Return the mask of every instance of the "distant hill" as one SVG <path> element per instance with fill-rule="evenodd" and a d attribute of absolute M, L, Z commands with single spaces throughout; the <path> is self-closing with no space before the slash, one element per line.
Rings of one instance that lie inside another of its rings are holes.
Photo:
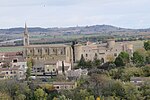
<path fill-rule="evenodd" d="M 89 26 L 81 27 L 77 26 L 77 27 L 59 28 L 42 28 L 38 27 L 28 28 L 29 32 L 32 33 L 41 33 L 56 34 L 87 34 L 102 33 L 108 33 L 123 32 L 130 32 L 134 33 L 141 32 L 150 32 L 150 28 L 146 29 L 130 29 L 117 27 L 109 25 L 92 25 L 94 26 Z M 16 28 L 4 29 L 0 29 L 0 34 L 22 34 L 24 32 L 24 28 L 19 27 L 21 28 Z"/>

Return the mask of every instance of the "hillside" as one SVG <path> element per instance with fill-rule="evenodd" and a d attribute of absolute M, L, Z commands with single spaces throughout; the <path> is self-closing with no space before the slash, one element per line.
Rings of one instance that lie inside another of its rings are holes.
<path fill-rule="evenodd" d="M 93 25 L 95 26 L 91 26 L 79 27 L 78 26 L 76 27 L 60 28 L 44 28 L 36 27 L 28 28 L 29 32 L 34 33 L 47 33 L 51 35 L 52 34 L 57 34 L 55 35 L 60 34 L 85 34 L 100 33 L 108 33 L 123 32 L 130 32 L 134 33 L 143 32 L 150 32 L 150 28 L 148 29 L 129 29 L 117 27 L 109 25 Z M 9 29 L 0 29 L 0 34 L 19 34 L 23 33 L 24 29 L 25 28 L 11 28 Z"/>

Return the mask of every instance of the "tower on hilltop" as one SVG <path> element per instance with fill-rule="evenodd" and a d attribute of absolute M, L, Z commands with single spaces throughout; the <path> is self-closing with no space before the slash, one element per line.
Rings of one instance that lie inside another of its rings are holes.
<path fill-rule="evenodd" d="M 28 46 L 29 44 L 29 35 L 26 23 L 25 24 L 25 28 L 24 33 L 23 42 L 24 46 Z"/>

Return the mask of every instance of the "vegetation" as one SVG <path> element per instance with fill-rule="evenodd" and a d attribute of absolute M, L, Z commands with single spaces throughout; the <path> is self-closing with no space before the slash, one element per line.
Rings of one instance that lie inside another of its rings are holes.
<path fill-rule="evenodd" d="M 150 40 L 145 42 L 144 41 L 144 46 L 145 50 L 148 50 L 146 51 L 150 50 Z"/>
<path fill-rule="evenodd" d="M 38 83 L 37 80 L 27 81 L 29 82 L 24 82 L 13 80 L 8 80 L 0 81 L 0 99 L 3 100 L 149 100 L 150 98 L 150 85 L 148 80 L 144 82 L 139 86 L 136 85 L 130 82 L 131 77 L 150 77 L 150 67 L 149 62 L 150 54 L 148 49 L 139 49 L 134 52 L 132 57 L 126 52 L 121 52 L 116 59 L 109 56 L 110 60 L 108 61 L 106 65 L 106 69 L 105 70 L 102 66 L 102 61 L 98 59 L 97 60 L 96 54 L 93 61 L 86 61 L 82 55 L 77 67 L 78 68 L 83 68 L 81 69 L 88 68 L 89 70 L 89 74 L 85 77 L 80 77 L 77 81 L 77 86 L 75 89 L 65 90 L 61 90 L 57 91 L 54 87 L 54 86 L 49 83 L 43 84 Z M 33 67 L 34 61 L 33 63 L 31 58 L 30 60 L 29 58 L 28 63 L 29 68 Z M 66 79 L 62 76 L 57 76 L 58 81 L 62 81 Z M 31 76 L 30 75 L 30 70 L 31 69 L 27 69 L 27 77 Z"/>
<path fill-rule="evenodd" d="M 115 60 L 115 62 L 113 62 L 117 65 L 115 66 L 121 67 L 119 66 L 124 66 L 128 63 L 129 63 L 130 60 L 129 55 L 127 52 L 121 52 Z"/>
<path fill-rule="evenodd" d="M 99 59 L 97 59 L 96 53 L 93 61 L 88 60 L 87 62 L 82 54 L 81 57 L 81 58 L 79 62 L 78 63 L 77 68 L 82 68 L 82 69 L 86 68 L 90 69 L 94 67 L 99 67 L 101 65 L 102 61 Z"/>

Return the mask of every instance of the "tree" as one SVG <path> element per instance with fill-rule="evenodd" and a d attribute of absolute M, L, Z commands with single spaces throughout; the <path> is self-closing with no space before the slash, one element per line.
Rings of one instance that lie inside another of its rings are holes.
<path fill-rule="evenodd" d="M 120 79 L 123 81 L 130 81 L 130 78 L 133 77 L 138 77 L 143 76 L 143 70 L 141 68 L 135 67 L 126 67 L 123 69 L 123 73 L 122 71 Z"/>
<path fill-rule="evenodd" d="M 24 100 L 24 98 L 27 98 L 30 91 L 30 90 L 27 84 L 21 83 L 20 81 L 12 80 L 8 80 L 2 81 L 1 79 L 0 84 L 0 93 L 6 94 L 6 97 L 8 94 L 8 97 L 12 98 L 14 100 Z M 10 99 L 1 99 L 4 100 L 12 100 Z M 29 100 L 28 98 L 27 100 Z"/>
<path fill-rule="evenodd" d="M 26 73 L 26 79 L 28 80 L 31 75 L 31 70 L 34 64 L 33 59 L 31 57 L 27 59 L 27 65 L 28 67 Z"/>
<path fill-rule="evenodd" d="M 130 60 L 129 55 L 127 52 L 122 52 L 119 54 L 119 58 L 120 56 L 122 58 L 124 63 L 126 64 L 127 62 L 128 64 Z"/>
<path fill-rule="evenodd" d="M 144 65 L 145 61 L 145 59 L 144 55 L 142 55 L 137 51 L 136 50 L 133 54 L 133 58 L 132 59 L 134 64 L 138 65 L 139 66 Z"/>
<path fill-rule="evenodd" d="M 128 63 L 130 62 L 130 58 L 128 53 L 126 52 L 121 52 L 115 60 L 115 61 L 116 66 L 120 67 L 118 66 L 124 66 Z"/>
<path fill-rule="evenodd" d="M 141 89 L 142 95 L 144 98 L 143 100 L 150 100 L 150 86 L 149 81 L 147 84 L 145 81 L 145 84 L 141 86 L 140 91 Z"/>
<path fill-rule="evenodd" d="M 93 62 L 90 60 L 89 59 L 86 63 L 86 67 L 88 68 L 92 68 L 93 64 L 92 66 Z"/>
<path fill-rule="evenodd" d="M 148 50 L 146 51 L 150 50 L 150 40 L 145 42 L 144 41 L 144 46 L 145 50 Z"/>
<path fill-rule="evenodd" d="M 125 63 L 124 63 L 122 58 L 120 57 L 118 57 L 116 58 L 114 64 L 115 62 L 115 65 L 119 67 L 120 66 L 125 66 Z"/>
<path fill-rule="evenodd" d="M 125 96 L 123 97 L 127 100 L 138 100 L 139 98 L 139 92 L 137 87 L 131 83 L 125 83 L 124 86 L 125 92 Z"/>
<path fill-rule="evenodd" d="M 142 66 L 143 73 L 144 71 L 144 76 L 147 77 L 149 77 L 150 75 L 150 66 L 144 66 L 143 68 Z"/>
<path fill-rule="evenodd" d="M 100 66 L 101 64 L 101 60 L 98 59 L 97 54 L 96 52 L 94 58 L 93 62 L 93 66 L 96 67 Z"/>
<path fill-rule="evenodd" d="M 26 96 L 23 94 L 19 94 L 16 98 L 16 100 L 25 100 Z"/>
<path fill-rule="evenodd" d="M 64 61 L 62 61 L 62 72 L 64 76 L 65 74 L 65 70 Z"/>
<path fill-rule="evenodd" d="M 82 53 L 81 57 L 80 62 L 79 60 L 78 66 L 81 66 L 83 69 L 86 65 L 86 62 L 84 57 Z"/>
<path fill-rule="evenodd" d="M 47 98 L 47 93 L 44 92 L 43 89 L 39 89 L 41 88 L 35 90 L 37 91 L 34 92 L 35 98 L 35 100 L 46 100 Z"/>
<path fill-rule="evenodd" d="M 12 100 L 12 98 L 6 93 L 1 93 L 0 91 L 0 100 Z"/>
<path fill-rule="evenodd" d="M 146 64 L 150 64 L 150 51 L 149 49 L 146 53 Z"/>
<path fill-rule="evenodd" d="M 29 78 L 31 75 L 31 69 L 32 68 L 28 67 L 26 73 L 26 79 L 29 80 Z"/>
<path fill-rule="evenodd" d="M 90 97 L 89 95 L 89 100 L 95 100 L 94 96 L 92 94 Z"/>

